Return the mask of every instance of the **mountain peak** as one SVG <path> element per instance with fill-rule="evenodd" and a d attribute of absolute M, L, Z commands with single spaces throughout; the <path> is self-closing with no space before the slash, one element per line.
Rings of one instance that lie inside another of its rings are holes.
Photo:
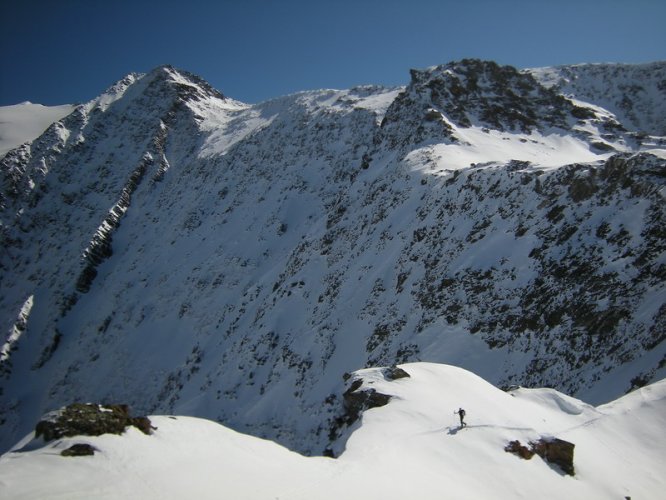
<path fill-rule="evenodd" d="M 95 110 L 105 111 L 116 101 L 125 100 L 120 109 L 126 109 L 130 101 L 138 100 L 143 102 L 147 99 L 160 101 L 164 104 L 167 100 L 185 103 L 197 102 L 208 99 L 225 100 L 225 96 L 201 78 L 189 72 L 177 69 L 170 65 L 161 65 L 146 73 L 131 73 L 112 85 L 99 96 L 82 107 L 88 112 Z M 155 102 L 151 106 L 161 107 L 162 105 Z"/>
<path fill-rule="evenodd" d="M 494 62 L 475 59 L 463 60 L 421 70 L 411 70 L 411 80 L 408 86 L 387 111 L 383 126 L 383 136 L 392 146 L 400 143 L 408 150 L 418 144 L 465 141 L 456 130 L 475 127 L 480 129 L 529 134 L 533 132 L 546 133 L 552 129 L 558 129 L 565 133 L 575 128 L 590 129 L 581 125 L 586 121 L 608 122 L 611 118 L 597 115 L 597 110 L 584 104 L 575 104 L 560 93 L 541 84 L 531 74 L 522 72 L 511 66 L 502 66 Z"/>
<path fill-rule="evenodd" d="M 469 58 L 456 61 L 452 61 L 445 64 L 433 66 L 423 69 L 410 69 L 411 84 L 420 83 L 424 83 L 433 78 L 440 78 L 444 75 L 454 75 L 461 77 L 478 79 L 479 76 L 484 74 L 496 79 L 500 78 L 502 74 L 506 80 L 508 75 L 517 76 L 518 70 L 512 66 L 506 65 L 502 66 L 494 61 Z"/>
<path fill-rule="evenodd" d="M 194 99 L 199 100 L 208 97 L 225 100 L 225 96 L 202 78 L 194 74 L 187 71 L 178 69 L 170 65 L 162 65 L 155 68 L 148 73 L 147 77 L 154 80 L 160 80 L 169 82 L 179 90 L 179 96 L 185 99 Z"/>
<path fill-rule="evenodd" d="M 539 128 L 551 127 L 568 128 L 570 117 L 575 107 L 560 95 L 539 84 L 531 75 L 522 73 L 512 66 L 502 66 L 492 61 L 484 61 L 476 59 L 466 59 L 421 71 L 412 71 L 412 80 L 410 86 L 415 94 L 430 99 L 433 105 L 460 126 L 468 127 L 474 124 L 500 130 L 515 130 L 526 132 Z"/>

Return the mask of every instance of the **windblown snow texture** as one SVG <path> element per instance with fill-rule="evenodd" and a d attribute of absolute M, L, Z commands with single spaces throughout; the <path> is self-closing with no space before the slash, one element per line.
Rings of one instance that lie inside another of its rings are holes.
<path fill-rule="evenodd" d="M 3 450 L 14 444 L 43 412 L 77 401 L 124 402 L 139 412 L 203 416 L 306 453 L 321 453 L 329 444 L 329 430 L 338 413 L 344 373 L 364 367 L 415 361 L 445 362 L 462 366 L 499 385 L 551 386 L 594 403 L 607 401 L 664 375 L 665 290 L 664 221 L 664 140 L 660 114 L 643 112 L 664 105 L 663 62 L 640 71 L 631 66 L 574 67 L 524 72 L 489 62 L 467 60 L 415 72 L 404 88 L 364 87 L 304 92 L 249 106 L 224 96 L 194 75 L 168 67 L 124 78 L 99 97 L 51 125 L 38 139 L 11 151 L 1 159 L 2 268 L 0 328 L 8 335 L 2 351 L 0 408 Z M 623 102 L 627 87 L 607 83 L 632 80 L 631 113 L 602 105 Z"/>

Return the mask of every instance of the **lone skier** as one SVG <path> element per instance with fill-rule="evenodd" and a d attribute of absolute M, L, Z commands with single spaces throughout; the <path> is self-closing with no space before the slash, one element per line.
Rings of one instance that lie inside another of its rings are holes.
<path fill-rule="evenodd" d="M 458 409 L 460 410 L 455 411 L 454 414 L 458 414 L 460 419 L 460 426 L 461 428 L 466 426 L 467 425 L 464 421 L 464 418 L 466 413 L 464 409 L 460 408 Z"/>

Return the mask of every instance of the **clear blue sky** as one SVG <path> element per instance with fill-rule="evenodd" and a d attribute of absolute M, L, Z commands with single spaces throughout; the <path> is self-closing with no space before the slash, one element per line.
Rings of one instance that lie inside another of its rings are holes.
<path fill-rule="evenodd" d="M 237 0 L 233 1 L 111 0 L 0 0 L 0 106 L 28 100 L 48 105 L 88 101 L 129 72 L 145 72 L 164 63 L 199 74 L 227 96 L 251 103 L 301 90 L 321 88 L 343 88 L 370 83 L 393 85 L 408 83 L 410 68 L 420 68 L 469 57 L 489 59 L 521 68 L 585 62 L 644 62 L 666 59 L 666 0 L 402 0 Z"/>

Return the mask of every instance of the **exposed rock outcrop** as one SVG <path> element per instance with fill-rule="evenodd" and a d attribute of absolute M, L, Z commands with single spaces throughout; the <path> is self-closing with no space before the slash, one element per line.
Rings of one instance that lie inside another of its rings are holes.
<path fill-rule="evenodd" d="M 573 476 L 575 473 L 573 461 L 574 459 L 574 444 L 557 438 L 549 438 L 543 437 L 537 441 L 529 443 L 529 448 L 523 445 L 518 440 L 510 441 L 504 449 L 507 452 L 513 453 L 524 459 L 530 460 L 536 454 L 549 463 L 557 466 L 565 473 Z"/>
<path fill-rule="evenodd" d="M 89 436 L 97 436 L 108 433 L 115 434 L 122 434 L 128 426 L 135 427 L 145 434 L 150 435 L 153 429 L 150 420 L 146 416 L 136 417 L 131 416 L 127 405 L 105 405 L 74 403 L 59 410 L 46 415 L 43 419 L 38 422 L 35 429 L 35 438 L 43 437 L 46 442 L 65 437 L 70 437 L 82 435 Z"/>
<path fill-rule="evenodd" d="M 405 370 L 399 367 L 395 366 L 391 366 L 383 370 L 384 377 L 388 380 L 395 380 L 403 378 L 408 378 L 411 376 Z"/>
<path fill-rule="evenodd" d="M 89 444 L 83 443 L 77 443 L 66 449 L 61 452 L 61 456 L 66 457 L 91 456 L 93 456 L 96 450 L 96 448 Z"/>
<path fill-rule="evenodd" d="M 378 392 L 373 388 L 359 390 L 362 385 L 363 381 L 359 379 L 354 381 L 349 389 L 343 395 L 344 406 L 346 411 L 346 419 L 349 425 L 356 421 L 360 416 L 362 412 L 368 409 L 384 406 L 390 401 L 390 396 Z"/>
<path fill-rule="evenodd" d="M 348 374 L 344 374 L 345 381 L 352 381 L 343 394 L 341 414 L 333 419 L 329 432 L 329 447 L 324 451 L 325 455 L 333 457 L 337 455 L 331 446 L 335 444 L 340 445 L 345 441 L 345 430 L 349 430 L 352 425 L 358 421 L 364 411 L 373 408 L 385 406 L 390 402 L 392 396 L 379 392 L 374 388 L 366 386 L 366 382 L 362 377 L 354 378 Z M 411 377 L 405 370 L 396 366 L 382 368 L 381 374 L 387 380 L 391 381 Z M 331 396 L 330 401 L 334 402 L 337 398 Z"/>

